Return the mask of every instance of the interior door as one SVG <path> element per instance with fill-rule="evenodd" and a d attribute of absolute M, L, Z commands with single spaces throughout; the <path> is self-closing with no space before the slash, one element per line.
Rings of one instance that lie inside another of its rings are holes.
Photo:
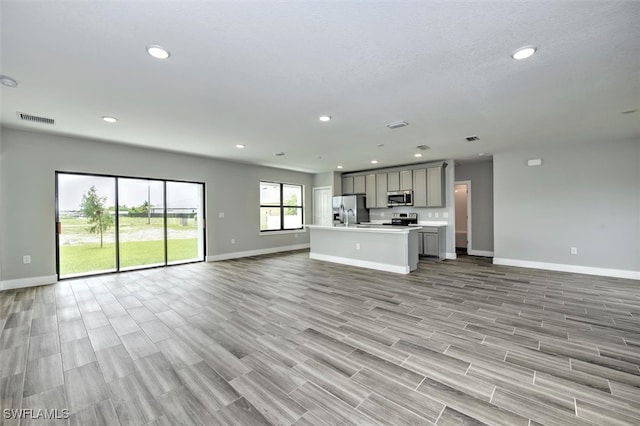
<path fill-rule="evenodd" d="M 332 187 L 318 187 L 313 189 L 313 209 L 314 213 L 313 216 L 314 220 L 313 223 L 317 225 L 327 226 L 331 226 L 333 222 L 332 213 Z"/>

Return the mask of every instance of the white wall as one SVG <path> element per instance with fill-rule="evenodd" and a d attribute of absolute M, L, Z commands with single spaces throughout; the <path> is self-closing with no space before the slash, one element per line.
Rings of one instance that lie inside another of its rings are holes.
<path fill-rule="evenodd" d="M 495 262 L 500 263 L 635 278 L 640 278 L 640 139 L 625 142 L 569 145 L 551 145 L 535 148 L 524 148 L 494 155 L 494 204 Z M 543 162 L 541 167 L 527 167 L 527 159 L 539 159 Z M 578 255 L 570 255 L 570 247 L 578 248 Z"/>
<path fill-rule="evenodd" d="M 83 172 L 204 182 L 206 187 L 206 209 L 207 221 L 206 244 L 209 257 L 261 249 L 268 250 L 309 243 L 308 233 L 285 234 L 262 236 L 259 232 L 259 180 L 265 180 L 301 184 L 305 186 L 305 223 L 311 223 L 313 175 L 304 173 L 249 165 L 207 158 L 34 132 L 1 128 L 2 142 L 0 146 L 0 262 L 3 280 L 16 280 L 55 275 L 55 171 Z M 24 266 L 21 259 L 24 254 L 32 255 L 32 263 Z M 225 212 L 224 219 L 218 219 L 218 212 Z M 237 244 L 230 244 L 233 237 Z"/>
<path fill-rule="evenodd" d="M 467 180 L 471 181 L 471 208 L 472 212 L 471 235 L 471 245 L 472 253 L 479 251 L 489 255 L 494 251 L 494 207 L 493 184 L 493 164 L 490 160 L 481 162 L 460 164 L 456 166 L 455 175 L 455 181 L 463 181 Z"/>

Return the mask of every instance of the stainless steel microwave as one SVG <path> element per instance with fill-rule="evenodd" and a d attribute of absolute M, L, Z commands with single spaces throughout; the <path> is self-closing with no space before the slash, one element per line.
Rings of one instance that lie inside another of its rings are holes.
<path fill-rule="evenodd" d="M 402 206 L 413 206 L 413 191 L 391 191 L 387 193 L 387 207 Z"/>

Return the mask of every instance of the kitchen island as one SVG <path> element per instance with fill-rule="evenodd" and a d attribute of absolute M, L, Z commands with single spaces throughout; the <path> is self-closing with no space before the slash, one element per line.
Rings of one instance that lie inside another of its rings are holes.
<path fill-rule="evenodd" d="M 396 273 L 407 274 L 416 269 L 418 264 L 419 252 L 418 232 L 422 228 L 418 226 L 389 226 L 369 224 L 367 225 L 334 226 L 306 225 L 310 232 L 310 258 L 320 260 Z"/>

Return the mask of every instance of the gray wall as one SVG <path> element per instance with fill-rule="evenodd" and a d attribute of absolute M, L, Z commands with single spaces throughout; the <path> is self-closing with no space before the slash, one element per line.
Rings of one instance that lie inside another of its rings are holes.
<path fill-rule="evenodd" d="M 544 147 L 515 150 L 494 155 L 494 228 L 495 258 L 502 258 L 633 271 L 640 271 L 640 139 L 625 142 L 570 145 L 549 145 Z M 527 160 L 541 158 L 544 163 L 539 167 L 527 167 Z M 570 255 L 570 246 L 578 249 L 578 255 Z"/>
<path fill-rule="evenodd" d="M 319 173 L 314 175 L 313 182 L 313 187 L 322 187 L 331 186 L 333 189 L 333 195 L 341 195 L 341 191 L 342 181 L 341 173 L 337 172 L 328 172 L 324 173 Z"/>
<path fill-rule="evenodd" d="M 2 128 L 1 133 L 2 143 L 0 153 L 0 260 L 3 280 L 55 275 L 55 198 L 55 171 L 83 172 L 204 182 L 206 186 L 207 243 L 207 255 L 215 255 L 309 243 L 308 233 L 285 234 L 262 236 L 259 232 L 259 180 L 265 180 L 285 182 L 305 185 L 305 223 L 312 223 L 311 192 L 314 175 L 272 168 L 261 167 L 206 158 L 60 136 Z M 32 263 L 24 266 L 21 259 L 24 254 L 32 255 Z M 218 219 L 218 212 L 225 212 L 225 218 Z M 236 244 L 231 244 L 231 238 L 236 238 Z"/>
<path fill-rule="evenodd" d="M 494 230 L 493 226 L 494 220 L 493 175 L 493 164 L 490 160 L 482 162 L 457 165 L 455 171 L 455 181 L 462 181 L 467 180 L 471 181 L 471 201 L 472 217 L 471 230 L 472 234 L 471 245 L 472 250 L 477 250 L 494 252 Z"/>

